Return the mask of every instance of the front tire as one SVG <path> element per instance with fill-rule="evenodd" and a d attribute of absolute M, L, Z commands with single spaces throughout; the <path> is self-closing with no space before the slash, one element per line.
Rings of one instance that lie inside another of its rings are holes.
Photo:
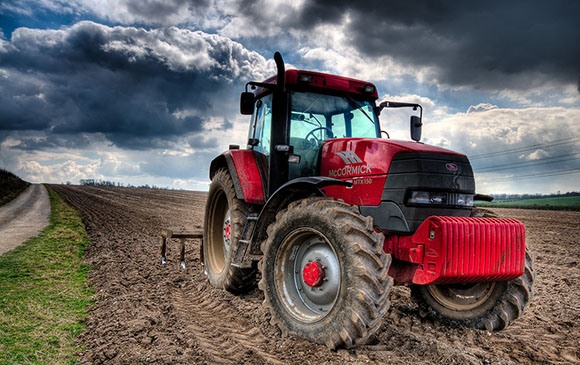
<path fill-rule="evenodd" d="M 526 251 L 525 269 L 523 276 L 508 282 L 492 282 L 482 283 L 438 285 L 434 284 L 426 285 L 414 285 L 411 289 L 412 298 L 419 306 L 420 315 L 436 318 L 450 324 L 461 325 L 473 328 L 495 331 L 504 329 L 522 315 L 533 296 L 533 283 L 536 275 L 533 269 L 531 255 Z"/>
<path fill-rule="evenodd" d="M 264 303 L 272 315 L 271 323 L 276 325 L 285 333 L 326 345 L 332 349 L 342 346 L 350 347 L 356 344 L 363 344 L 379 328 L 382 318 L 389 308 L 389 294 L 393 280 L 387 275 L 392 258 L 383 251 L 383 236 L 374 232 L 371 218 L 361 216 L 355 208 L 343 202 L 327 198 L 308 198 L 291 204 L 277 215 L 275 222 L 268 227 L 268 239 L 261 245 L 264 256 L 260 263 L 262 278 L 259 284 L 265 295 Z"/>
<path fill-rule="evenodd" d="M 238 268 L 231 266 L 232 259 L 236 251 L 238 243 L 245 225 L 248 214 L 248 207 L 246 203 L 236 198 L 234 187 L 229 172 L 225 169 L 221 169 L 216 172 L 212 180 L 206 205 L 204 228 L 203 252 L 205 269 L 210 283 L 215 286 L 237 294 L 247 292 L 256 286 L 256 268 Z"/>

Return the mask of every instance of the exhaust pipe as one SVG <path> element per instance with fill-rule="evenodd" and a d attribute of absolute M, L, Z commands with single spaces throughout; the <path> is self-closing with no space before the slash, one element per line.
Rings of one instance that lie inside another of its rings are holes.
<path fill-rule="evenodd" d="M 279 91 L 283 92 L 285 88 L 285 67 L 284 62 L 282 56 L 279 52 L 275 52 L 274 56 L 274 60 L 276 64 L 277 70 L 277 87 Z"/>
<path fill-rule="evenodd" d="M 288 149 L 287 128 L 288 124 L 287 115 L 287 100 L 285 86 L 285 68 L 282 56 L 279 52 L 275 52 L 274 59 L 277 69 L 276 87 L 273 91 L 272 106 L 271 128 L 270 133 L 270 150 L 271 152 L 269 164 L 268 189 L 268 196 L 271 197 L 276 191 L 280 187 L 288 181 L 288 153 L 279 149 Z"/>

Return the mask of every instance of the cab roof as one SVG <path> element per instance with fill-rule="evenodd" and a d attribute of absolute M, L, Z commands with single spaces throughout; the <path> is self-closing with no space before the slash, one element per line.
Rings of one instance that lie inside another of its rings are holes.
<path fill-rule="evenodd" d="M 330 90 L 340 92 L 344 92 L 355 95 L 359 95 L 365 98 L 374 100 L 378 99 L 378 94 L 374 84 L 364 81 L 336 75 L 303 70 L 290 69 L 285 71 L 285 86 L 288 87 L 296 86 L 315 89 Z M 277 76 L 273 76 L 264 81 L 264 83 L 277 84 Z M 255 95 L 262 95 L 269 90 L 262 88 L 258 88 Z"/>

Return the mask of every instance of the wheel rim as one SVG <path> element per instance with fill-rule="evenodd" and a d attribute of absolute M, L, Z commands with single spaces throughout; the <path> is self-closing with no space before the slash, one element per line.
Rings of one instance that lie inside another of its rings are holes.
<path fill-rule="evenodd" d="M 229 207 L 226 211 L 223 223 L 222 233 L 223 241 L 223 246 L 224 258 L 230 252 L 231 236 L 231 225 L 230 212 Z"/>
<path fill-rule="evenodd" d="M 225 268 L 226 256 L 229 251 L 229 249 L 231 242 L 231 222 L 229 209 L 226 195 L 222 191 L 216 195 L 214 201 L 213 212 L 211 220 L 211 236 L 208 241 L 208 249 L 209 269 L 215 273 L 220 274 Z M 226 224 L 229 229 L 228 232 L 228 236 L 226 239 Z"/>
<path fill-rule="evenodd" d="M 336 303 L 340 291 L 341 279 L 341 267 L 335 251 L 326 237 L 315 229 L 303 227 L 295 230 L 285 237 L 277 252 L 275 263 L 274 277 L 277 293 L 283 306 L 293 317 L 302 322 L 309 323 L 319 321 L 328 315 Z M 309 268 L 311 273 L 316 270 L 320 276 L 315 280 L 309 280 L 308 274 Z"/>
<path fill-rule="evenodd" d="M 484 283 L 473 283 L 459 284 L 437 285 L 432 284 L 427 286 L 428 291 L 437 302 L 447 308 L 458 311 L 466 311 L 474 309 L 484 303 L 491 295 L 495 287 L 495 282 L 488 282 Z"/>

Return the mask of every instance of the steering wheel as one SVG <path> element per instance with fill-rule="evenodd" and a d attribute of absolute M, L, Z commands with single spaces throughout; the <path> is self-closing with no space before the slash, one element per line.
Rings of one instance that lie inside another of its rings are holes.
<path fill-rule="evenodd" d="M 333 135 L 332 130 L 328 129 L 330 128 L 322 127 L 318 127 L 313 129 L 305 136 L 305 140 L 309 141 L 309 136 L 312 135 L 318 145 L 321 143 L 320 139 L 315 136 L 314 133 L 315 132 L 319 130 L 325 130 L 329 133 L 327 134 L 331 136 Z"/>

